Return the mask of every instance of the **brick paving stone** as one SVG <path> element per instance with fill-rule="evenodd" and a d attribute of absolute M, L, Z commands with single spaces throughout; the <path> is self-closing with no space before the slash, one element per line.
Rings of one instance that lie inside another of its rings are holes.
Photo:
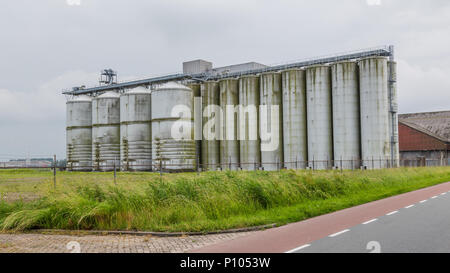
<path fill-rule="evenodd" d="M 0 253 L 69 253 L 72 251 L 67 248 L 68 242 L 79 242 L 82 253 L 182 253 L 187 251 L 221 242 L 240 238 L 260 231 L 250 232 L 207 235 L 184 237 L 169 237 L 165 238 L 145 236 L 117 235 L 59 235 L 37 234 L 0 234 Z"/>

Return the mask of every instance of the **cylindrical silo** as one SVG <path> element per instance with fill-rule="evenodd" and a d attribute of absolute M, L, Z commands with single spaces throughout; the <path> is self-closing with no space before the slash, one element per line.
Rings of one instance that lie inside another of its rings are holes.
<path fill-rule="evenodd" d="M 398 119 L 398 102 L 397 79 L 397 63 L 393 61 L 388 61 L 388 71 L 390 87 L 390 97 L 389 95 L 390 103 L 390 125 L 392 140 L 392 155 L 391 155 L 393 163 L 388 165 L 391 167 L 399 167 L 400 162 L 399 145 Z"/>
<path fill-rule="evenodd" d="M 202 143 L 202 103 L 201 88 L 201 84 L 193 82 L 186 85 L 193 91 L 192 115 L 194 122 L 194 137 L 196 145 L 196 165 L 201 165 L 201 159 L 202 151 L 201 153 Z"/>
<path fill-rule="evenodd" d="M 151 94 L 149 90 L 144 87 L 138 87 L 127 92 L 121 95 L 120 100 L 120 121 L 121 125 L 120 129 L 121 149 L 121 165 L 123 170 L 130 171 L 143 171 L 152 169 L 151 152 Z"/>
<path fill-rule="evenodd" d="M 238 115 L 239 126 L 238 129 L 238 134 L 240 142 L 240 160 L 242 169 L 247 170 L 256 170 L 260 168 L 261 162 L 261 149 L 259 135 L 259 117 L 260 95 L 259 76 L 253 75 L 244 76 L 239 79 L 239 102 L 241 108 Z"/>
<path fill-rule="evenodd" d="M 119 169 L 120 167 L 120 95 L 115 92 L 107 92 L 95 98 L 92 103 L 92 123 L 93 129 L 92 154 L 94 169 L 100 171 L 113 171 L 115 166 Z"/>
<path fill-rule="evenodd" d="M 221 135 L 220 131 L 221 127 L 220 122 L 221 117 L 220 114 L 220 89 L 218 81 L 207 81 L 201 85 L 202 102 L 203 120 L 203 129 L 202 152 L 202 169 L 209 170 L 217 170 L 220 166 L 220 143 Z"/>
<path fill-rule="evenodd" d="M 306 76 L 307 80 L 307 120 L 308 142 L 308 158 L 310 167 L 314 169 L 322 170 L 331 168 L 333 159 L 333 148 L 332 111 L 331 72 L 330 67 L 325 65 L 320 65 L 307 68 Z"/>
<path fill-rule="evenodd" d="M 282 90 L 281 73 L 275 72 L 265 73 L 260 76 L 260 127 L 261 149 L 261 164 L 264 170 L 271 171 L 276 170 L 283 167 L 284 158 L 283 153 L 283 125 Z"/>
<path fill-rule="evenodd" d="M 307 167 L 308 154 L 307 151 L 307 135 L 306 82 L 306 72 L 302 69 L 290 69 L 282 72 L 283 108 L 283 131 L 284 159 L 286 168 L 291 169 L 299 169 Z"/>
<path fill-rule="evenodd" d="M 389 126 L 390 122 L 390 118 L 388 94 L 388 68 L 387 59 L 383 57 L 373 57 L 364 59 L 359 62 L 360 74 L 361 134 L 361 142 L 363 166 L 369 169 L 375 169 L 387 167 L 391 155 L 390 130 Z"/>
<path fill-rule="evenodd" d="M 180 84 L 174 82 L 170 82 L 162 85 L 152 91 L 151 100 L 152 105 L 151 109 L 152 121 L 152 160 L 156 171 L 161 169 L 164 171 L 190 171 L 196 169 L 196 147 L 194 137 L 194 129 L 192 113 L 192 108 L 193 94 L 192 89 Z"/>
<path fill-rule="evenodd" d="M 220 106 L 223 112 L 223 118 L 221 121 L 221 133 L 222 139 L 220 142 L 220 149 L 221 165 L 223 169 L 237 170 L 240 166 L 240 148 L 238 134 L 238 122 L 237 117 L 239 101 L 239 81 L 236 79 L 224 79 L 219 82 L 220 90 Z"/>
<path fill-rule="evenodd" d="M 77 96 L 67 102 L 67 128 L 66 132 L 67 146 L 67 166 L 69 171 L 92 171 L 92 101 L 91 97 L 85 96 Z"/>
<path fill-rule="evenodd" d="M 332 64 L 332 86 L 333 120 L 334 165 L 336 168 L 349 169 L 355 169 L 360 168 L 361 151 L 360 128 L 360 109 L 359 86 L 359 69 L 356 62 L 348 61 Z"/>

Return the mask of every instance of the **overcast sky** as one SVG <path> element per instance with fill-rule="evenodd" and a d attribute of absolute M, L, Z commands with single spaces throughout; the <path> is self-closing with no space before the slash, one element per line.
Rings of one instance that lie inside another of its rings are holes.
<path fill-rule="evenodd" d="M 0 160 L 25 156 L 49 156 L 56 153 L 60 159 L 65 157 L 65 98 L 61 93 L 62 89 L 84 84 L 97 85 L 100 69 L 112 68 L 118 71 L 120 80 L 144 77 L 181 71 L 183 61 L 201 58 L 211 61 L 217 66 L 254 61 L 270 65 L 306 58 L 390 44 L 396 45 L 400 113 L 450 110 L 450 1 L 443 0 L 267 0 L 45 0 L 1 0 L 0 8 Z"/>

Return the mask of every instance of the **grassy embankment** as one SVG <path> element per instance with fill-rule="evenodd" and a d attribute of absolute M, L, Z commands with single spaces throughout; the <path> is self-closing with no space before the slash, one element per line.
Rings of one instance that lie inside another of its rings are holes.
<path fill-rule="evenodd" d="M 116 186 L 110 173 L 58 173 L 57 189 L 53 189 L 53 179 L 50 171 L 13 170 L 0 171 L 0 230 L 24 230 L 36 228 L 67 229 L 126 230 L 165 231 L 209 231 L 276 223 L 280 225 L 305 219 L 391 196 L 450 181 L 450 167 L 425 168 L 346 172 L 332 171 L 317 172 L 301 171 L 265 172 L 214 172 L 198 174 L 165 174 L 161 179 L 159 174 L 145 173 L 119 173 Z"/>

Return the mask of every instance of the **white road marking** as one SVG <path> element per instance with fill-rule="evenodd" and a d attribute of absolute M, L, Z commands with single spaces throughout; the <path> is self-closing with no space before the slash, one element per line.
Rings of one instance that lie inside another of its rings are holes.
<path fill-rule="evenodd" d="M 446 192 L 445 192 L 440 195 L 446 195 Z"/>
<path fill-rule="evenodd" d="M 426 200 L 422 200 L 424 201 L 420 201 L 420 203 L 424 203 L 428 201 Z"/>
<path fill-rule="evenodd" d="M 393 215 L 399 212 L 400 211 L 395 211 L 391 212 L 385 215 L 389 216 Z"/>
<path fill-rule="evenodd" d="M 347 229 L 342 231 L 341 231 L 331 235 L 328 236 L 332 238 L 333 237 L 334 237 L 338 236 L 351 230 Z"/>
<path fill-rule="evenodd" d="M 292 250 L 285 252 L 288 253 L 294 253 L 298 251 L 311 246 L 310 244 L 306 244 L 306 245 L 301 246 Z"/>
<path fill-rule="evenodd" d="M 411 206 L 404 207 L 407 209 L 414 207 L 414 205 L 409 205 Z"/>
<path fill-rule="evenodd" d="M 379 219 L 373 219 L 369 221 L 363 223 L 363 225 L 366 225 L 374 222 L 378 220 Z"/>
<path fill-rule="evenodd" d="M 435 199 L 439 196 L 434 196 L 430 199 Z"/>

